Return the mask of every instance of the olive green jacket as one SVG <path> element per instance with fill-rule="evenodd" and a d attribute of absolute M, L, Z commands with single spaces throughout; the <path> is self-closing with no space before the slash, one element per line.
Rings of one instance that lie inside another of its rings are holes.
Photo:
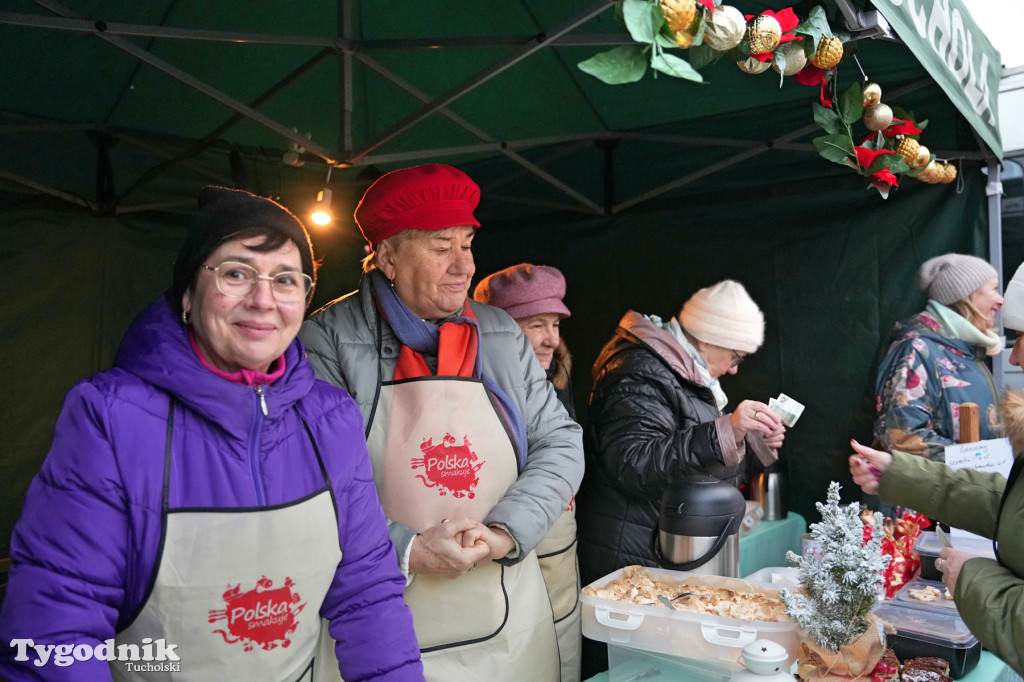
<path fill-rule="evenodd" d="M 973 558 L 964 563 L 955 586 L 954 600 L 965 623 L 986 649 L 996 654 L 1020 675 L 1024 675 L 1024 476 L 1017 476 L 999 513 L 1006 481 L 1002 475 L 981 473 L 973 470 L 954 471 L 944 464 L 901 452 L 893 452 L 893 460 L 881 479 L 879 497 L 884 502 L 906 506 L 950 525 L 990 538 L 996 537 L 998 520 L 999 561 L 988 558 Z M 1009 394 L 1003 406 L 1003 417 L 1019 461 L 1024 453 L 1024 397 L 1019 394 Z"/>

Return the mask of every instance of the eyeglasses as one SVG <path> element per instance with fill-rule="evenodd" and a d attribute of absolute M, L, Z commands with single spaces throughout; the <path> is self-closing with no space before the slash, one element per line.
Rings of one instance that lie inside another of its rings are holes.
<path fill-rule="evenodd" d="M 247 264 L 233 261 L 226 261 L 214 268 L 204 264 L 202 267 L 215 273 L 217 289 L 224 295 L 239 298 L 245 297 L 255 288 L 259 280 L 266 280 L 270 282 L 271 290 L 276 301 L 280 303 L 296 303 L 305 301 L 314 286 L 310 276 L 300 272 L 292 271 L 281 272 L 274 275 L 261 275 L 258 270 Z"/>
<path fill-rule="evenodd" d="M 746 356 L 741 356 L 735 349 L 730 349 L 733 354 L 735 359 L 731 363 L 729 367 L 730 369 L 737 368 L 746 358 Z"/>

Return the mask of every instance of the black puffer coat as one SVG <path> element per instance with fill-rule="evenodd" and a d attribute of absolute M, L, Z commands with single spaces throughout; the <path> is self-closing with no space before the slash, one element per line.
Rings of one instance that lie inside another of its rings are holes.
<path fill-rule="evenodd" d="M 623 317 L 612 339 L 605 345 L 593 368 L 594 383 L 584 435 L 586 466 L 584 480 L 577 497 L 578 508 L 579 558 L 584 585 L 630 564 L 657 566 L 650 543 L 658 518 L 661 493 L 678 477 L 703 473 L 738 485 L 744 472 L 745 443 L 736 443 L 729 415 L 721 415 L 711 390 L 704 385 L 690 356 L 670 334 L 632 310 Z"/>

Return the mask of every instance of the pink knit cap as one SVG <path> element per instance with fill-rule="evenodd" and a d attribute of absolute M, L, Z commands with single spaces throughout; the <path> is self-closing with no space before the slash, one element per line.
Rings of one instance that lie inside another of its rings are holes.
<path fill-rule="evenodd" d="M 473 295 L 476 301 L 495 306 L 504 310 L 513 318 L 520 319 L 543 313 L 553 313 L 565 317 L 570 316 L 570 311 L 562 302 L 566 289 L 565 278 L 558 269 L 550 266 L 541 266 L 524 263 L 509 267 L 488 276 L 477 285 Z"/>
<path fill-rule="evenodd" d="M 372 248 L 376 250 L 381 241 L 406 229 L 437 230 L 460 226 L 481 226 L 473 214 L 480 200 L 480 190 L 477 184 L 463 172 L 451 166 L 439 164 L 428 164 L 389 172 L 372 184 L 364 194 L 354 212 L 355 221 Z"/>

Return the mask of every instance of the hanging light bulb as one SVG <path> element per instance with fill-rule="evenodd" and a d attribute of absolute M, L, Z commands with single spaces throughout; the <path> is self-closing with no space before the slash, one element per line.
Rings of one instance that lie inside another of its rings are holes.
<path fill-rule="evenodd" d="M 325 187 L 318 192 L 314 209 L 311 215 L 311 220 L 318 225 L 325 226 L 331 223 L 333 219 L 331 211 L 331 200 L 332 194 L 331 190 Z"/>
<path fill-rule="evenodd" d="M 331 204 L 332 192 L 328 187 L 333 167 L 328 163 L 328 171 L 324 187 L 317 194 L 315 205 L 310 217 L 314 223 L 321 226 L 325 226 L 331 223 L 333 219 L 331 211 Z"/>

